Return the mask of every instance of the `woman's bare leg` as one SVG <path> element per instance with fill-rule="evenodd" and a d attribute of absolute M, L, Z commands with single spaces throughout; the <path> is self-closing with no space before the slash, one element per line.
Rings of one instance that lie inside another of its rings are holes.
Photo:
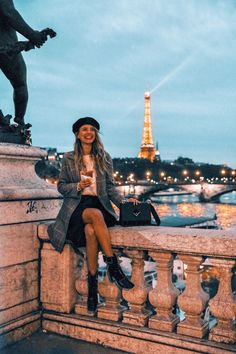
<path fill-rule="evenodd" d="M 107 264 L 107 269 L 109 273 L 110 279 L 111 281 L 115 281 L 118 287 L 123 288 L 130 289 L 134 287 L 134 285 L 126 276 L 123 272 L 117 260 L 117 257 L 113 254 L 111 246 L 110 235 L 104 219 L 103 215 L 100 210 L 93 208 L 88 208 L 83 211 L 82 217 L 85 224 L 91 225 L 94 231 L 94 234 L 98 242 L 102 248 L 105 255 L 104 259 Z M 88 252 L 88 247 L 87 250 Z"/>
<path fill-rule="evenodd" d="M 95 275 L 97 271 L 98 251 L 98 243 L 93 226 L 90 224 L 86 224 L 85 227 L 86 245 L 87 261 L 88 269 L 91 275 Z"/>
<path fill-rule="evenodd" d="M 100 210 L 93 208 L 88 208 L 83 211 L 82 217 L 85 224 L 89 224 L 93 227 L 96 238 L 103 250 L 104 254 L 108 257 L 109 257 L 113 256 L 113 252 L 111 247 L 110 234 L 105 222 L 104 219 L 102 212 Z"/>

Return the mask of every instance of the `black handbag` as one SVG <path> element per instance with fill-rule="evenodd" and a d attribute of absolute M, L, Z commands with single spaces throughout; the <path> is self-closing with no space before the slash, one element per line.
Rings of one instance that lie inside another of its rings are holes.
<path fill-rule="evenodd" d="M 152 214 L 154 218 L 156 223 L 156 226 L 159 226 L 161 222 L 159 217 L 151 203 L 146 202 L 142 202 L 135 205 L 134 204 L 133 202 L 122 202 L 120 205 L 120 217 L 119 221 L 120 225 L 125 226 L 132 226 L 151 225 L 151 216 Z"/>

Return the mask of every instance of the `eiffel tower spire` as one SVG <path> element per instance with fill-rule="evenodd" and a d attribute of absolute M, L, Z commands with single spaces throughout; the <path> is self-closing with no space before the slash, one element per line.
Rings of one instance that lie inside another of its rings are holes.
<path fill-rule="evenodd" d="M 146 158 L 150 160 L 151 161 L 153 161 L 155 157 L 155 151 L 156 153 L 155 147 L 153 141 L 152 133 L 151 114 L 151 110 L 150 106 L 151 100 L 151 96 L 150 92 L 145 92 L 144 97 L 144 123 L 142 139 L 141 147 L 140 151 L 138 155 L 139 158 Z"/>

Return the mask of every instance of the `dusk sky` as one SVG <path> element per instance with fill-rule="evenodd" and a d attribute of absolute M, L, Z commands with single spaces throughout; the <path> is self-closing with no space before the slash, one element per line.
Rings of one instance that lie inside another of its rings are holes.
<path fill-rule="evenodd" d="M 45 146 L 57 147 L 59 151 L 72 150 L 74 138 L 70 127 L 77 118 L 85 116 L 95 117 L 101 124 L 102 137 L 106 150 L 114 157 L 135 157 L 139 153 L 143 127 L 144 93 L 147 89 L 152 92 L 151 100 L 152 122 L 154 141 L 158 141 L 161 159 L 175 159 L 179 156 L 187 156 L 197 162 L 224 163 L 236 169 L 236 0 L 231 0 L 66 0 L 14 0 L 15 6 L 25 19 L 34 29 L 53 28 L 58 34 L 56 38 L 48 41 L 43 48 L 24 54 L 28 70 L 29 102 L 26 120 L 32 124 L 32 137 L 34 146 Z M 9 113 L 13 114 L 12 89 L 5 77 L 1 73 L 0 82 L 1 97 L 0 107 L 5 114 Z"/>

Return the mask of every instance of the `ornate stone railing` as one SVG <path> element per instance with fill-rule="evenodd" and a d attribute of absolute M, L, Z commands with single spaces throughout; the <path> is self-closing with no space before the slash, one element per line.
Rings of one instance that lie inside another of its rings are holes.
<path fill-rule="evenodd" d="M 86 261 L 74 253 L 70 245 L 66 245 L 61 254 L 55 252 L 50 243 L 44 242 L 42 249 L 41 270 L 41 300 L 45 311 L 43 317 L 43 328 L 51 331 L 94 342 L 101 342 L 106 345 L 133 353 L 145 353 L 144 347 L 148 344 L 149 352 L 172 352 L 170 347 L 175 347 L 175 353 L 203 352 L 210 353 L 224 353 L 235 352 L 236 333 L 235 328 L 236 306 L 236 298 L 233 280 L 233 273 L 236 263 L 236 234 L 229 231 L 168 228 L 149 226 L 124 228 L 118 227 L 111 229 L 112 244 L 115 252 L 124 254 L 131 259 L 132 269 L 131 279 L 135 285 L 134 289 L 120 291 L 106 276 L 99 284 L 99 292 L 104 301 L 99 307 L 95 318 L 86 309 L 87 291 L 87 268 Z M 209 294 L 202 289 L 202 275 L 206 258 L 208 264 L 214 267 L 218 282 L 218 289 L 215 295 L 210 299 Z M 185 264 L 185 289 L 181 292 L 172 281 L 173 262 L 177 259 Z M 144 261 L 148 257 L 156 264 L 157 280 L 156 286 L 152 288 L 151 284 L 147 284 L 144 274 Z M 42 223 L 39 227 L 39 236 L 41 240 L 47 241 L 47 225 Z M 205 315 L 206 309 L 210 312 L 210 317 Z M 130 337 L 130 345 L 126 340 Z M 48 310 L 54 310 L 53 314 Z M 214 317 L 215 321 L 209 321 Z"/>

